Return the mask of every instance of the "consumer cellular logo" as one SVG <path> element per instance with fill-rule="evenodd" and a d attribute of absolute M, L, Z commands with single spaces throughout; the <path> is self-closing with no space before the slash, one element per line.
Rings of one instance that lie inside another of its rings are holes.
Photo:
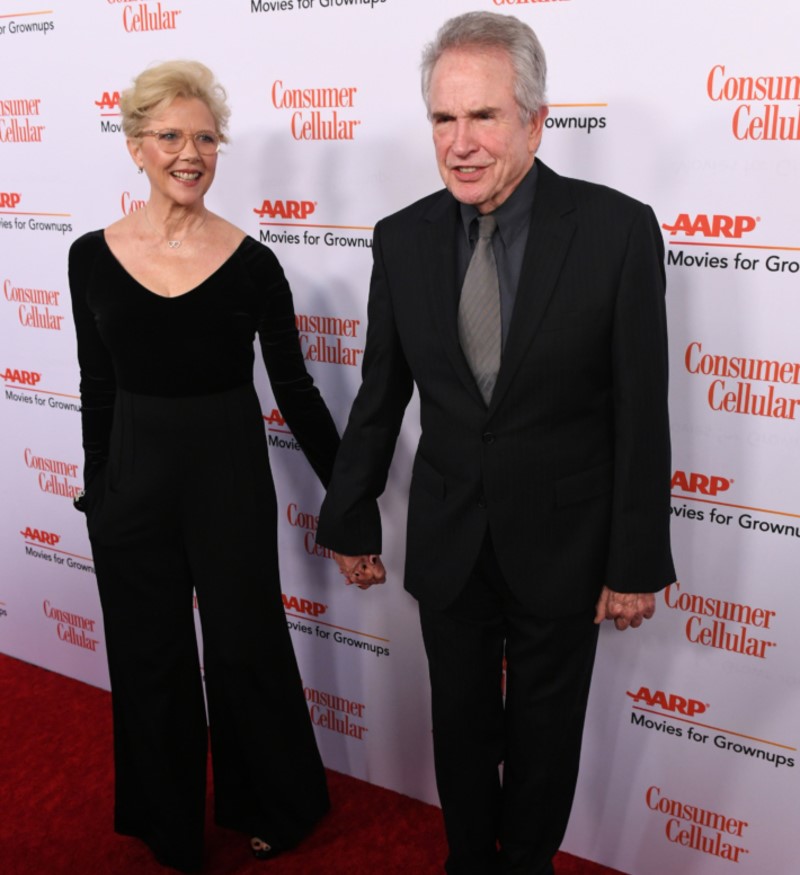
<path fill-rule="evenodd" d="M 178 17 L 182 14 L 182 10 L 172 8 L 160 2 L 134 2 L 134 0 L 105 0 L 109 6 L 123 7 L 121 19 L 124 30 L 129 33 L 142 33 L 147 32 L 176 30 L 178 25 Z"/>
<path fill-rule="evenodd" d="M 750 825 L 747 821 L 669 797 L 658 786 L 652 785 L 645 792 L 645 803 L 648 810 L 663 815 L 666 840 L 690 850 L 735 863 L 740 863 L 750 852 L 742 843 L 745 831 Z"/>
<path fill-rule="evenodd" d="M 285 84 L 283 80 L 275 79 L 270 90 L 271 105 L 277 110 L 290 112 L 290 131 L 293 139 L 301 141 L 352 141 L 362 120 L 350 117 L 349 111 L 355 109 L 358 86 L 323 86 L 300 88 Z"/>
<path fill-rule="evenodd" d="M 0 143 L 42 143 L 46 126 L 40 123 L 42 98 L 0 98 Z"/>
<path fill-rule="evenodd" d="M 43 603 L 43 610 L 46 617 L 55 623 L 56 632 L 57 636 L 61 641 L 80 648 L 95 652 L 100 641 L 92 637 L 95 633 L 96 620 L 76 613 L 64 610 L 52 604 L 46 599 Z"/>
<path fill-rule="evenodd" d="M 327 316 L 315 314 L 296 314 L 296 323 L 299 333 L 299 340 L 304 359 L 308 361 L 354 367 L 360 367 L 364 350 L 358 337 L 361 320 L 339 316 Z"/>
<path fill-rule="evenodd" d="M 287 505 L 286 516 L 289 525 L 299 531 L 302 535 L 304 550 L 308 555 L 328 559 L 333 558 L 334 552 L 317 544 L 315 538 L 318 525 L 318 516 L 312 513 L 304 511 L 297 503 L 293 502 Z M 286 606 L 286 596 L 284 596 L 284 603 Z"/>
<path fill-rule="evenodd" d="M 766 659 L 772 649 L 778 645 L 772 638 L 778 611 L 759 606 L 683 591 L 680 581 L 666 587 L 662 595 L 667 609 L 685 616 L 684 635 L 688 643 L 760 660 Z"/>
<path fill-rule="evenodd" d="M 61 307 L 61 292 L 57 290 L 37 288 L 6 278 L 3 282 L 3 295 L 6 301 L 15 307 L 19 323 L 26 328 L 31 328 L 60 331 L 65 317 L 57 312 Z"/>
<path fill-rule="evenodd" d="M 72 499 L 80 492 L 81 486 L 75 482 L 69 482 L 77 480 L 79 466 L 75 463 L 39 455 L 29 448 L 25 448 L 23 455 L 24 461 L 26 467 L 38 473 L 37 478 L 38 487 L 43 492 Z"/>
<path fill-rule="evenodd" d="M 364 740 L 368 728 L 363 722 L 367 705 L 363 703 L 321 690 L 305 686 L 304 691 L 312 723 L 316 726 L 341 734 L 360 741 Z"/>
<path fill-rule="evenodd" d="M 735 107 L 731 116 L 731 130 L 735 139 L 757 141 L 800 141 L 800 75 L 751 75 L 735 70 L 729 70 L 725 64 L 715 64 L 709 71 L 706 82 L 706 94 L 710 100 L 723 105 L 728 104 Z"/>
<path fill-rule="evenodd" d="M 684 357 L 685 370 L 691 375 L 707 379 L 707 402 L 710 409 L 715 412 L 763 417 L 772 419 L 792 421 L 796 420 L 800 406 L 800 365 L 797 361 L 723 354 L 716 351 L 705 351 L 701 341 L 693 341 L 687 345 Z"/>

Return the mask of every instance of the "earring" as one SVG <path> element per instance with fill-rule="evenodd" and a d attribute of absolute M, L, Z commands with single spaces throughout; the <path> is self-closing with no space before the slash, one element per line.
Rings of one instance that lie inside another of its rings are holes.
<path fill-rule="evenodd" d="M 143 165 L 140 165 L 138 169 L 138 173 L 141 174 L 143 173 Z"/>

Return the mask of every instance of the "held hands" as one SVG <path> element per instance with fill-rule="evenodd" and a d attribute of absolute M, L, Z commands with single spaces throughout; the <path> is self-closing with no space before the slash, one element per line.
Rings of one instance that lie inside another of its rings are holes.
<path fill-rule="evenodd" d="M 383 584 L 386 579 L 386 572 L 380 556 L 372 554 L 357 556 L 347 556 L 334 552 L 334 558 L 338 565 L 340 572 L 345 578 L 347 584 L 355 584 L 361 589 L 366 589 L 375 584 Z"/>
<path fill-rule="evenodd" d="M 638 628 L 645 619 L 649 619 L 655 614 L 655 593 L 618 593 L 604 586 L 597 603 L 594 622 L 598 624 L 606 619 L 613 620 L 617 630 L 624 630 L 629 627 Z"/>

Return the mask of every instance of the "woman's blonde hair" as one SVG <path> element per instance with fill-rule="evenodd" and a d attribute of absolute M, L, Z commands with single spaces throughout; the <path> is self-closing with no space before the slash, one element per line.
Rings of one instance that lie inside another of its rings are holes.
<path fill-rule="evenodd" d="M 149 67 L 136 77 L 131 88 L 122 92 L 120 99 L 123 131 L 128 138 L 134 139 L 140 136 L 144 128 L 146 119 L 178 98 L 196 98 L 205 103 L 214 118 L 217 132 L 223 142 L 227 142 L 226 130 L 230 114 L 226 91 L 216 80 L 211 70 L 200 62 L 187 60 L 174 60 Z"/>

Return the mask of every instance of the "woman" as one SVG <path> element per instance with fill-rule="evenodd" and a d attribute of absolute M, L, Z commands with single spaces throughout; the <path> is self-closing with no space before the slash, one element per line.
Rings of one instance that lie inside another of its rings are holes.
<path fill-rule="evenodd" d="M 205 681 L 212 750 L 216 822 L 249 834 L 254 854 L 265 859 L 296 844 L 328 809 L 327 789 L 282 608 L 277 557 L 277 509 L 260 406 L 252 383 L 253 343 L 256 333 L 279 409 L 322 483 L 327 483 L 339 440 L 334 423 L 304 364 L 295 326 L 291 293 L 275 254 L 205 207 L 204 197 L 212 183 L 229 113 L 223 90 L 203 64 L 180 61 L 147 68 L 120 100 L 130 157 L 151 183 L 147 205 L 105 229 L 81 236 L 70 249 L 69 274 L 81 372 L 85 493 L 77 504 L 86 512 L 103 612 L 112 691 L 116 777 L 115 830 L 144 840 L 162 863 L 189 872 L 201 868 L 208 726 L 195 637 L 192 593 L 196 591 L 203 633 Z"/>

